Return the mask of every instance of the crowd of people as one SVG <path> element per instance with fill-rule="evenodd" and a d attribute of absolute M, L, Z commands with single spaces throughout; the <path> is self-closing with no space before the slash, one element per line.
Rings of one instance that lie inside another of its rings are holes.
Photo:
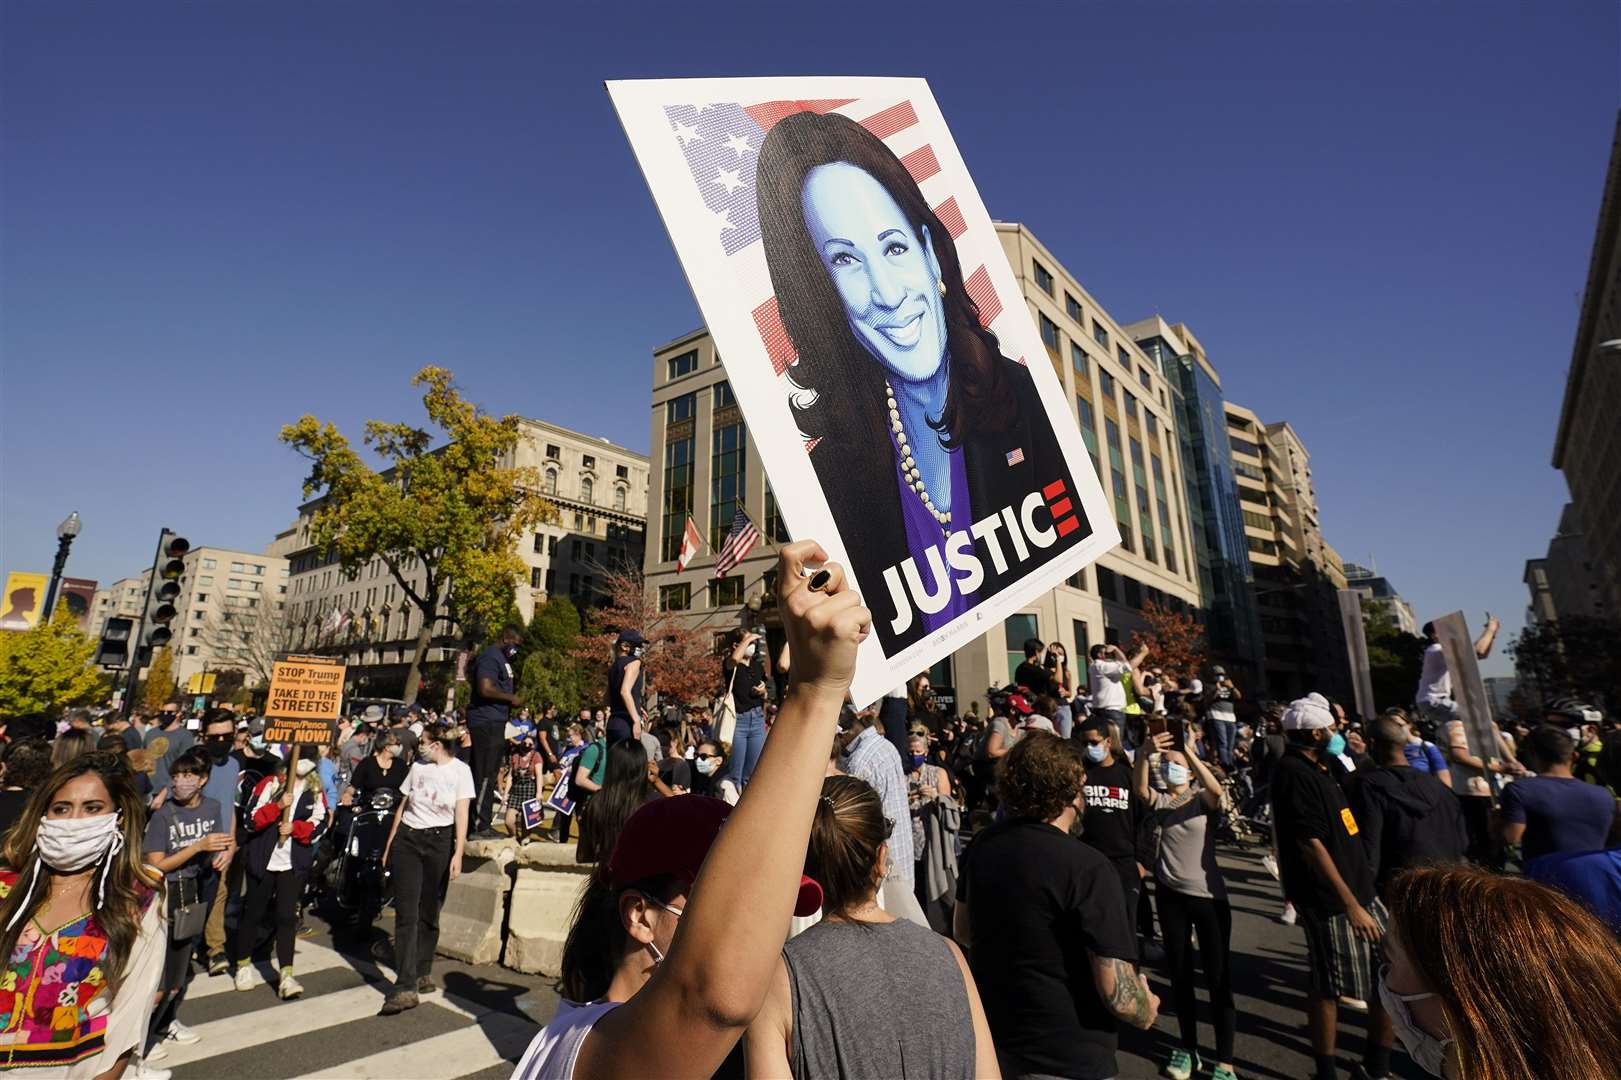
<path fill-rule="evenodd" d="M 1121 1038 L 1155 1025 L 1162 1004 L 1148 976 L 1166 984 L 1177 1035 L 1159 1065 L 1171 1080 L 1238 1077 L 1233 910 L 1219 843 L 1239 818 L 1263 825 L 1287 923 L 1298 926 L 1307 950 L 1303 1020 L 1318 1080 L 1336 1077 L 1341 1013 L 1366 1017 L 1355 1079 L 1388 1077 L 1397 1047 L 1430 1074 L 1469 1079 L 1613 1076 L 1621 1055 L 1621 947 L 1621 725 L 1580 701 L 1551 702 L 1540 723 L 1470 731 L 1455 705 L 1435 640 L 1413 707 L 1363 719 L 1315 692 L 1288 703 L 1248 700 L 1226 672 L 1162 669 L 1147 647 L 1096 646 L 1074 671 L 1061 646 L 1030 640 L 1011 681 L 960 711 L 921 674 L 867 709 L 852 708 L 847 685 L 870 618 L 840 570 L 811 542 L 783 549 L 778 604 L 786 642 L 773 655 L 756 629 L 730 635 L 714 702 L 649 710 L 639 633 L 620 634 L 601 696 L 571 713 L 551 704 L 527 710 L 512 689 L 519 633 L 506 630 L 472 661 L 466 710 L 366 707 L 322 747 L 267 745 L 264 719 L 224 709 L 7 718 L 0 755 L 0 911 L 10 972 L 9 1063 L 49 1076 L 163 1079 L 166 1046 L 198 1039 L 177 1017 L 193 977 L 223 977 L 245 992 L 260 983 L 253 957 L 269 952 L 278 997 L 299 997 L 296 950 L 307 906 L 327 887 L 335 843 L 357 812 L 380 812 L 396 921 L 385 1016 L 409 1010 L 432 992 L 439 908 L 474 838 L 568 842 L 590 874 L 564 948 L 560 1007 L 517 1066 L 521 1080 L 595 1075 L 1116 1077 Z"/>
<path fill-rule="evenodd" d="M 1366 1016 L 1362 1058 L 1349 1066 L 1353 1078 L 1388 1077 L 1397 1047 L 1427 1072 L 1448 1077 L 1612 1076 L 1621 1055 L 1621 1025 L 1615 1020 L 1621 904 L 1621 727 L 1580 702 L 1554 702 L 1541 723 L 1494 734 L 1491 748 L 1466 729 L 1432 658 L 1413 707 L 1360 718 L 1319 693 L 1287 702 L 1249 701 L 1223 668 L 1179 672 L 1155 666 L 1150 649 L 1097 645 L 1074 671 L 1061 645 L 1029 641 L 1011 682 L 958 712 L 920 675 L 867 709 L 851 708 L 841 683 L 811 676 L 848 665 L 845 653 L 861 635 L 841 574 L 821 583 L 798 572 L 821 553 L 795 544 L 778 570 L 786 644 L 772 659 L 761 636 L 745 629 L 728 638 L 718 707 L 629 714 L 630 728 L 605 739 L 607 760 L 652 732 L 645 779 L 620 769 L 629 799 L 602 816 L 591 885 L 570 934 L 559 1015 L 539 1034 L 517 1072 L 523 1080 L 651 1069 L 671 1075 L 1115 1077 L 1122 1033 L 1154 1025 L 1161 1005 L 1146 976 L 1163 976 L 1177 1020 L 1177 1044 L 1161 1060 L 1162 1075 L 1236 1080 L 1233 914 L 1218 843 L 1238 817 L 1264 825 L 1284 904 L 1277 918 L 1300 928 L 1307 950 L 1303 1022 L 1320 1080 L 1341 1075 L 1336 1043 L 1342 1009 Z M 697 1051 L 678 1064 L 656 1054 L 666 1032 Z M 1469 805 L 1483 776 L 1513 780 L 1485 791 L 1485 817 Z M 727 905 L 750 925 L 721 929 Z M 1476 647 L 1489 652 L 1494 624 Z"/>

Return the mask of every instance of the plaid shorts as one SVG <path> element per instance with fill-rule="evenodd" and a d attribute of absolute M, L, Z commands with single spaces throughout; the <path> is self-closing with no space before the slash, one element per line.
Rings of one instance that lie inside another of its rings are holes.
<path fill-rule="evenodd" d="M 1353 933 L 1345 913 L 1325 917 L 1301 911 L 1298 919 L 1305 931 L 1308 951 L 1311 990 L 1318 995 L 1329 998 L 1348 997 L 1370 1002 L 1376 992 L 1377 967 L 1380 962 L 1380 947 Z M 1380 900 L 1376 898 L 1364 907 L 1376 923 L 1382 937 L 1387 927 L 1388 912 Z"/>

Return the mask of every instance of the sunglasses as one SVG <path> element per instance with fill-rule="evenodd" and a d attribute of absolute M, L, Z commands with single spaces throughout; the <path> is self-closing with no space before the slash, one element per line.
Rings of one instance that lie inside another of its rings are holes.
<path fill-rule="evenodd" d="M 696 760 L 703 760 L 718 759 L 720 755 L 716 754 L 709 754 L 700 752 L 694 755 Z"/>

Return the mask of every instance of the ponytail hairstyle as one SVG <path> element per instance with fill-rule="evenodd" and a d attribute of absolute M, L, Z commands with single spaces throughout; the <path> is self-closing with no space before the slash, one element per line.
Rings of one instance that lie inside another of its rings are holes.
<path fill-rule="evenodd" d="M 850 776 L 833 776 L 825 779 L 812 823 L 805 872 L 822 886 L 824 913 L 828 916 L 845 915 L 873 899 L 880 885 L 880 854 L 894 825 L 885 817 L 880 797 L 868 782 Z"/>
<path fill-rule="evenodd" d="M 122 845 L 101 858 L 89 896 L 97 923 L 108 939 L 101 966 L 114 995 L 122 980 L 147 906 L 162 879 L 142 862 L 145 809 L 122 755 L 91 750 L 55 768 L 32 793 L 22 813 L 0 846 L 0 863 L 18 873 L 0 907 L 0 956 L 10 957 L 29 921 L 34 919 L 47 902 L 55 872 L 37 855 L 38 828 L 58 793 L 68 783 L 87 774 L 96 774 L 107 790 L 112 812 L 121 816 Z"/>
<path fill-rule="evenodd" d="M 621 900 L 626 891 L 640 892 L 666 903 L 680 892 L 683 882 L 673 875 L 662 875 L 615 887 L 610 880 L 607 867 L 609 861 L 605 854 L 598 862 L 576 907 L 562 954 L 557 990 L 564 999 L 577 1003 L 593 1002 L 605 995 L 621 962 L 632 943 L 621 914 Z"/>

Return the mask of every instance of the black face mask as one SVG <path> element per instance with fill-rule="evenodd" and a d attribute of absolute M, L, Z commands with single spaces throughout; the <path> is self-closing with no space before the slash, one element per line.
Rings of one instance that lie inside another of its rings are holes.
<path fill-rule="evenodd" d="M 215 764 L 223 763 L 228 757 L 232 749 L 233 741 L 229 739 L 218 741 L 211 739 L 205 739 L 205 747 Z"/>

